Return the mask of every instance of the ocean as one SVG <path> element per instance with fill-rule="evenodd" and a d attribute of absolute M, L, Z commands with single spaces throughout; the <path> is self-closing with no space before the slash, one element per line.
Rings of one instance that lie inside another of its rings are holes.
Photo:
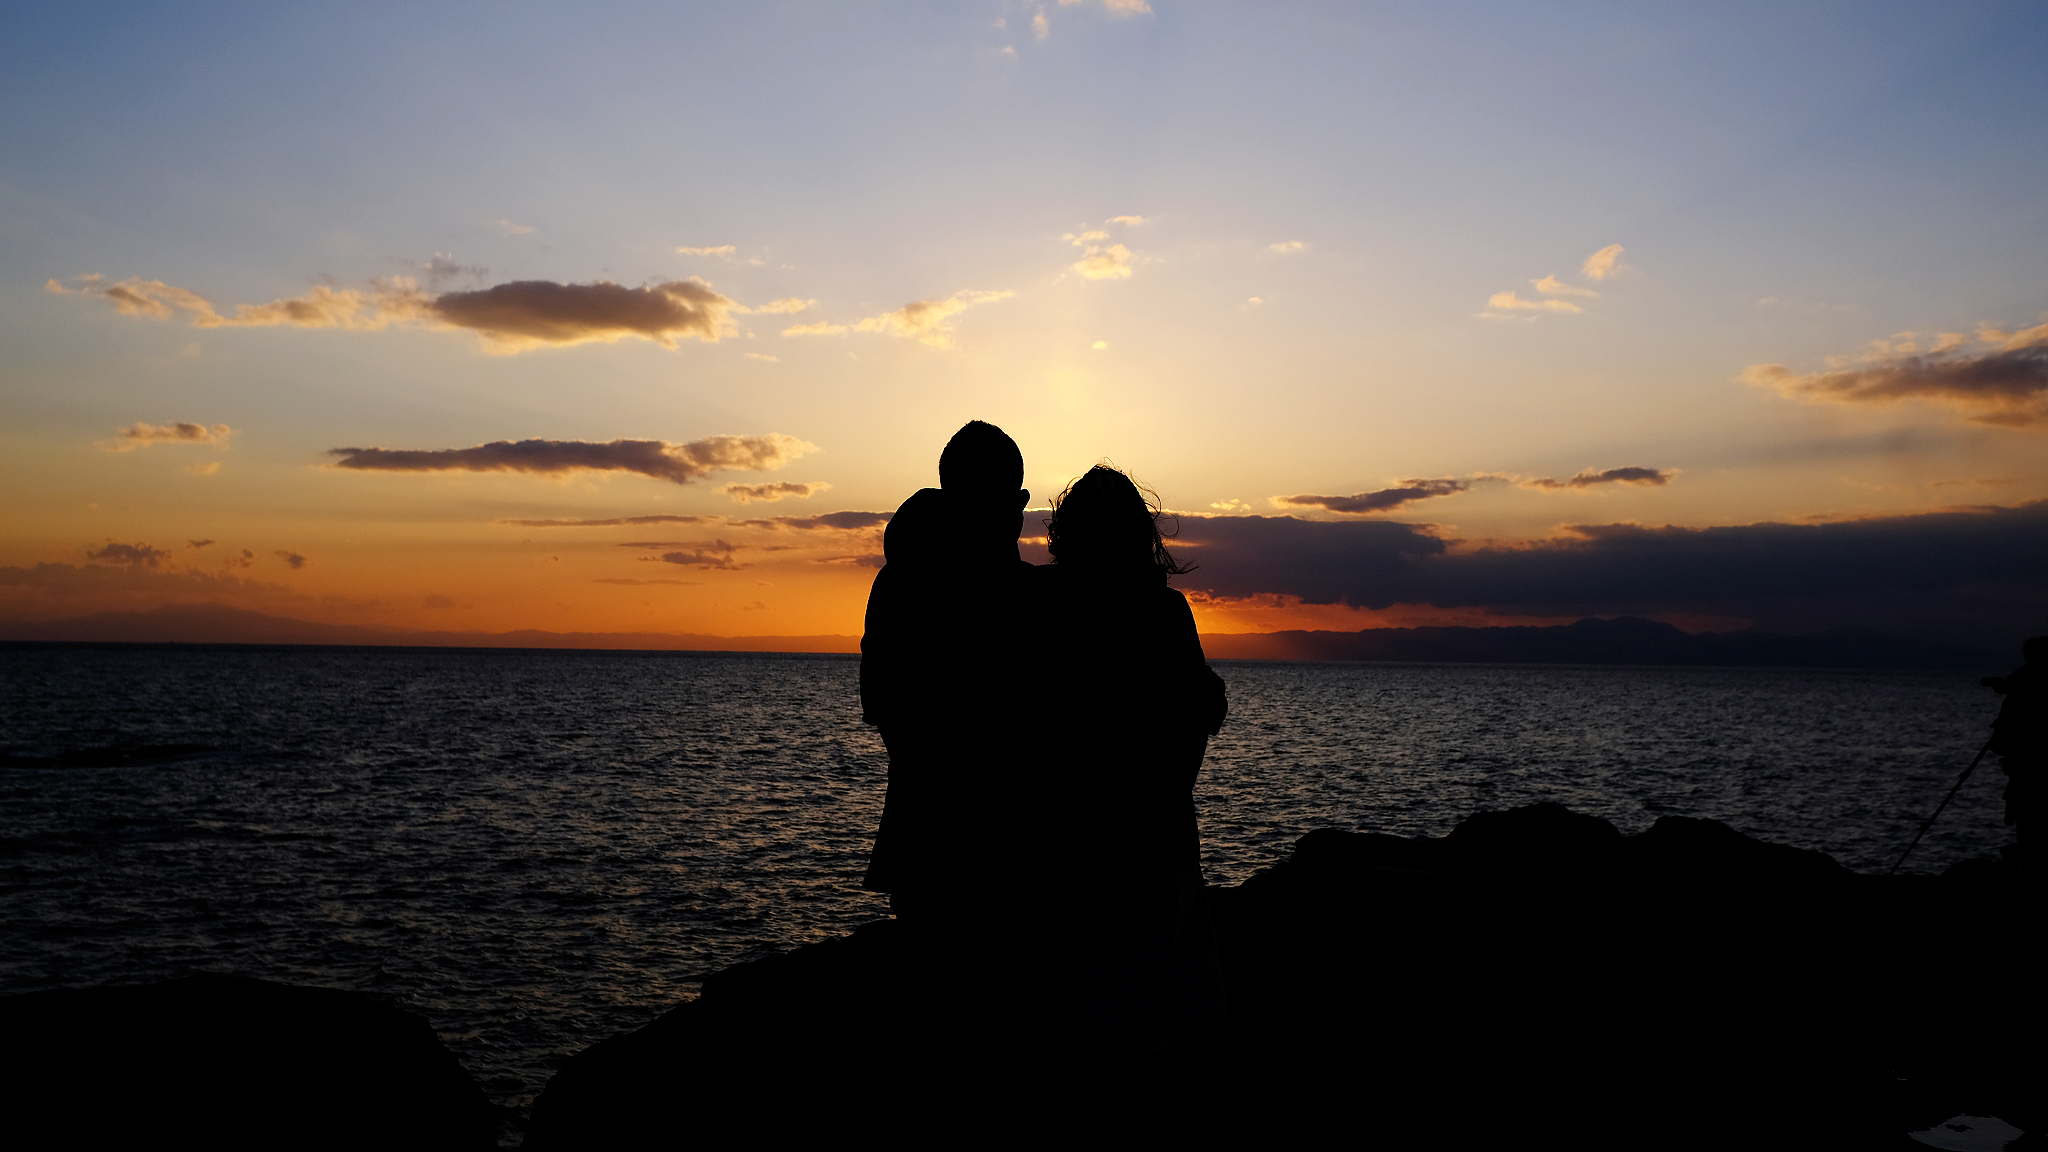
<path fill-rule="evenodd" d="M 886 900 L 859 887 L 887 773 L 881 741 L 859 721 L 856 656 L 459 649 L 12 645 L 0 655 L 0 994 L 213 971 L 371 992 L 426 1017 L 509 1116 L 506 1141 L 561 1059 L 693 995 L 703 973 L 837 934 L 887 914 Z M 1636 833 L 1664 814 L 1715 818 L 1765 840 L 1825 851 L 1855 870 L 1883 872 L 1984 741 L 1998 699 L 1966 673 L 1783 669 L 1220 662 L 1232 715 L 1211 747 L 1198 790 L 1208 879 L 1228 885 L 1280 860 L 1301 834 L 1326 827 L 1441 836 L 1472 812 L 1553 800 Z M 1988 760 L 1913 855 L 1907 870 L 1929 872 L 2009 842 L 1998 794 L 2004 778 Z M 1020 710 L 1014 736 L 1059 756 L 1045 711 Z"/>

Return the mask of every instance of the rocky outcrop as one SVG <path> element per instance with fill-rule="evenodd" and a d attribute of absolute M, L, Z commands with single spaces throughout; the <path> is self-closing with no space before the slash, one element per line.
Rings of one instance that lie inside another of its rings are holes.
<path fill-rule="evenodd" d="M 52 990 L 0 998 L 0 1033 L 5 1039 L 0 1075 L 8 1099 L 0 1129 L 15 1148 L 131 1148 L 185 1146 L 209 1149 L 488 1149 L 496 1146 L 500 1114 L 422 1018 L 357 993 L 203 974 L 145 985 Z"/>
<path fill-rule="evenodd" d="M 531 1148 L 672 1147 L 736 1134 L 766 1139 L 867 1129 L 889 1139 L 984 1143 L 1026 1139 L 1343 1139 L 1403 1147 L 1920 1149 L 1906 1135 L 1957 1114 L 1996 1115 L 2036 1133 L 2040 1004 L 2032 942 L 2038 906 L 1998 864 L 1957 869 L 1948 878 L 1859 876 L 1820 854 L 1758 842 L 1714 821 L 1666 817 L 1638 836 L 1552 804 L 1473 816 L 1443 839 L 1318 830 L 1300 839 L 1290 860 L 1231 888 L 1211 889 L 1233 1005 L 1229 1025 L 1167 1058 L 1132 1067 L 1089 1050 L 1035 943 L 1059 929 L 1057 892 L 981 936 L 921 937 L 894 921 L 714 976 L 698 1000 L 570 1059 L 535 1104 Z"/>

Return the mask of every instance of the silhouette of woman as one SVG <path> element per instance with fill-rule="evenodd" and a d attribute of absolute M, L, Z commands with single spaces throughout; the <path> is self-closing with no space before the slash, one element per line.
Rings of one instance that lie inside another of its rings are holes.
<path fill-rule="evenodd" d="M 1227 710 L 1223 681 L 1206 665 L 1188 602 L 1166 580 L 1184 571 L 1167 552 L 1158 525 L 1159 511 L 1125 473 L 1100 464 L 1066 488 L 1046 523 L 1053 566 L 1041 570 L 1045 587 L 1041 665 L 1059 687 L 1052 705 L 1053 775 L 1040 819 L 1075 929 L 1061 957 L 1097 1037 L 1112 1053 L 1134 1057 L 1161 1053 L 1222 1016 L 1222 975 L 1199 867 L 1200 844 L 1192 793 L 1209 737 L 1218 730 Z"/>

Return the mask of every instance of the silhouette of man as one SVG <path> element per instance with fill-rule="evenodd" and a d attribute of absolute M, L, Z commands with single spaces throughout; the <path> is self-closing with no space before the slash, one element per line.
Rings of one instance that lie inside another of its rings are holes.
<path fill-rule="evenodd" d="M 864 887 L 890 893 L 892 910 L 904 918 L 972 916 L 1001 878 L 1022 865 L 1019 841 L 1005 826 L 1015 807 L 1004 802 L 1003 789 L 1016 786 L 1020 755 L 1011 717 L 1028 677 L 1019 637 L 1009 630 L 1033 567 L 1019 558 L 1017 542 L 1029 493 L 1021 489 L 1024 463 L 1015 442 L 998 427 L 978 420 L 967 423 L 950 440 L 939 459 L 940 489 L 922 489 L 902 504 L 884 533 L 885 563 L 870 589 L 859 681 L 865 722 L 877 726 L 890 755 L 888 789 Z"/>
<path fill-rule="evenodd" d="M 2028 831 L 2038 824 L 2042 802 L 2041 794 L 2043 770 L 2048 767 L 2048 635 L 2027 639 L 2022 646 L 2026 664 L 2006 677 L 1986 679 L 1985 683 L 2006 697 L 1994 722 L 1990 749 L 2000 755 L 2002 769 L 2007 774 L 2005 823 L 2014 828 L 2018 838 L 2014 851 L 2023 870 L 2036 871 L 2041 863 L 2032 857 L 2039 852 L 2038 833 Z"/>

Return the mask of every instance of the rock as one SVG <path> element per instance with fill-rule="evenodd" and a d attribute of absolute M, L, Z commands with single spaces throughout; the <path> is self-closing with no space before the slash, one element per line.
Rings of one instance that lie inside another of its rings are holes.
<path fill-rule="evenodd" d="M 1232 888 L 1210 888 L 1232 1008 L 1227 1027 L 1143 1069 L 1104 1063 L 1070 1028 L 1057 983 L 1033 969 L 1033 941 L 1060 930 L 1058 893 L 1015 913 L 1007 930 L 970 939 L 918 936 L 894 921 L 717 975 L 700 1001 L 572 1058 L 535 1105 L 533 1146 L 545 1150 L 658 1145 L 691 1136 L 832 1135 L 849 1116 L 868 1117 L 890 1140 L 977 1142 L 1021 1137 L 1260 1142 L 1341 1137 L 1396 1146 L 1906 1149 L 1929 1115 L 1994 1114 L 2029 1129 L 2042 1004 L 2026 971 L 2031 952 L 2003 956 L 1988 979 L 1953 980 L 1958 941 L 1939 930 L 1954 917 L 1988 925 L 2036 914 L 2010 900 L 2011 885 L 1852 875 L 1825 855 L 1757 841 L 1715 821 L 1668 817 L 1636 837 L 1555 804 L 1474 815 L 1441 840 L 1320 829 L 1301 838 L 1290 859 Z"/>
<path fill-rule="evenodd" d="M 358 993 L 202 974 L 145 985 L 52 990 L 0 998 L 6 1043 L 0 1073 L 10 1098 L 0 1128 L 14 1147 L 147 1147 L 181 1144 L 211 1149 L 495 1148 L 500 1114 L 422 1018 Z"/>

